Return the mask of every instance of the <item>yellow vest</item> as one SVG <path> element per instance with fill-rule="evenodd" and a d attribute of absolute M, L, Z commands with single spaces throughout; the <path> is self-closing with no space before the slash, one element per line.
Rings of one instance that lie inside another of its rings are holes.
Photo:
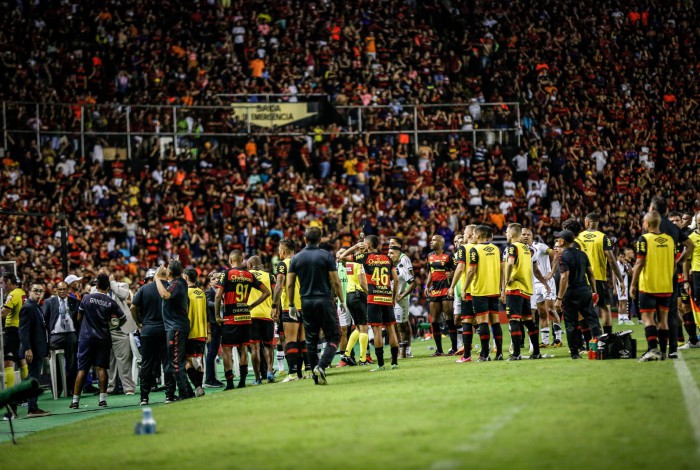
<path fill-rule="evenodd" d="M 528 296 L 532 295 L 533 291 L 533 281 L 532 254 L 528 246 L 519 242 L 513 242 L 508 246 L 506 254 L 507 258 L 514 257 L 515 261 L 510 274 L 510 278 L 507 280 L 506 291 L 517 291 Z"/>
<path fill-rule="evenodd" d="M 206 339 L 207 335 L 207 303 L 204 291 L 200 288 L 195 286 L 188 287 L 188 294 L 189 302 L 188 315 L 190 326 L 190 330 L 188 339 Z"/>
<path fill-rule="evenodd" d="M 646 258 L 644 266 L 641 271 L 639 281 L 639 291 L 644 293 L 670 295 L 673 293 L 673 282 L 675 271 L 675 244 L 673 239 L 670 235 L 662 234 L 646 233 L 639 238 L 636 244 L 637 256 Z"/>
<path fill-rule="evenodd" d="M 20 288 L 15 288 L 7 295 L 4 306 L 10 310 L 10 312 L 5 319 L 5 327 L 19 327 L 19 313 L 23 305 L 27 298 L 27 296 L 24 290 Z"/>
<path fill-rule="evenodd" d="M 604 251 L 612 250 L 612 244 L 609 238 L 603 233 L 599 231 L 584 231 L 579 234 L 578 241 L 582 249 L 588 257 L 594 273 L 595 279 L 599 281 L 607 281 L 607 258 Z"/>
<path fill-rule="evenodd" d="M 286 259 L 279 262 L 277 266 L 277 275 L 281 274 L 285 276 L 284 284 L 282 288 L 280 300 L 281 306 L 282 311 L 289 311 L 289 302 L 286 289 L 286 276 L 288 275 L 291 261 L 291 259 Z M 295 283 L 295 305 L 294 305 L 297 309 L 301 309 L 300 283 L 299 282 L 298 276 Z"/>
<path fill-rule="evenodd" d="M 696 273 L 700 273 L 700 235 L 697 231 L 693 231 L 689 236 L 690 240 L 695 244 L 694 249 L 692 253 L 690 253 L 691 265 L 690 270 Z"/>
<path fill-rule="evenodd" d="M 272 319 L 271 315 L 272 303 L 272 296 L 268 296 L 267 299 L 253 309 L 251 309 L 251 318 Z M 273 282 L 269 273 L 259 270 L 249 270 L 271 293 L 272 291 L 272 286 Z M 248 299 L 248 305 L 250 306 L 260 298 L 263 293 L 257 289 L 251 289 Z"/>
<path fill-rule="evenodd" d="M 471 293 L 473 297 L 490 296 L 500 296 L 500 282 L 501 268 L 500 251 L 493 243 L 480 243 L 472 246 L 469 255 L 469 266 L 477 266 L 476 274 L 471 287 Z"/>
<path fill-rule="evenodd" d="M 365 292 L 360 281 L 360 277 L 362 269 L 362 265 L 358 263 L 352 262 L 346 262 L 345 267 L 346 267 L 348 282 L 347 289 L 347 293 L 356 292 Z"/>

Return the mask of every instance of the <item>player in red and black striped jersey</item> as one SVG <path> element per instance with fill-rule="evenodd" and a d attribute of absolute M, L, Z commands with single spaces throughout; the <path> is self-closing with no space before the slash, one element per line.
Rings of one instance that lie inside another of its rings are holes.
<path fill-rule="evenodd" d="M 391 349 L 391 369 L 398 368 L 398 338 L 393 307 L 395 303 L 398 284 L 398 278 L 392 261 L 388 256 L 379 252 L 379 238 L 370 234 L 366 239 L 353 246 L 343 253 L 342 260 L 353 260 L 352 254 L 362 246 L 367 248 L 367 253 L 357 253 L 354 257 L 354 262 L 363 265 L 368 288 L 367 307 L 368 324 L 372 327 L 374 335 L 374 342 L 378 367 L 370 370 L 375 371 L 385 370 L 383 352 L 383 345 L 382 326 L 386 327 Z"/>
<path fill-rule="evenodd" d="M 428 255 L 427 266 L 429 271 L 425 290 L 425 294 L 430 303 L 430 315 L 432 319 L 433 335 L 436 345 L 436 351 L 432 356 L 444 356 L 442 345 L 441 325 L 444 314 L 451 341 L 451 348 L 447 355 L 454 355 L 457 349 L 457 333 L 453 311 L 452 298 L 448 295 L 455 266 L 452 254 L 443 250 L 446 239 L 440 235 L 434 235 L 431 240 L 430 247 L 433 251 Z"/>
<path fill-rule="evenodd" d="M 233 250 L 229 257 L 229 262 L 232 267 L 223 273 L 218 285 L 215 301 L 215 310 L 217 321 L 222 321 L 222 348 L 227 385 L 226 390 L 233 390 L 233 365 L 232 350 L 235 346 L 239 351 L 240 362 L 240 377 L 238 388 L 244 387 L 248 369 L 248 362 L 247 347 L 250 342 L 251 326 L 252 322 L 250 311 L 266 300 L 270 295 L 270 290 L 251 273 L 243 267 L 243 253 L 239 250 Z M 262 292 L 261 296 L 249 306 L 247 302 L 251 289 L 257 289 Z M 222 298 L 224 307 L 223 316 L 221 314 L 221 304 Z"/>

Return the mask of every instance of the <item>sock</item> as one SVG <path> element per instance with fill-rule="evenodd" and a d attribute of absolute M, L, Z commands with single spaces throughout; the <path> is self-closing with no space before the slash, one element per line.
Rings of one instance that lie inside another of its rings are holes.
<path fill-rule="evenodd" d="M 464 347 L 463 357 L 468 359 L 471 355 L 472 344 L 473 338 L 473 328 L 472 324 L 467 321 L 463 321 L 462 326 L 463 345 Z"/>
<path fill-rule="evenodd" d="M 406 348 L 406 356 L 409 357 L 410 357 L 412 353 L 411 352 L 411 347 L 409 344 Z"/>
<path fill-rule="evenodd" d="M 301 378 L 303 377 L 304 367 L 304 360 L 303 356 L 299 356 L 297 359 L 296 372 L 298 377 Z"/>
<path fill-rule="evenodd" d="M 398 346 L 392 346 L 390 350 L 391 352 L 391 364 L 393 365 L 397 365 L 398 363 L 398 353 L 399 349 Z"/>
<path fill-rule="evenodd" d="M 433 335 L 436 346 L 436 352 L 441 353 L 443 352 L 442 345 L 442 331 L 439 323 L 432 323 Z"/>
<path fill-rule="evenodd" d="M 204 378 L 204 371 L 202 370 L 196 372 L 197 375 L 196 376 L 197 380 L 196 387 L 202 387 Z"/>
<path fill-rule="evenodd" d="M 555 342 L 561 342 L 562 334 L 562 329 L 560 325 L 561 324 L 555 323 L 554 322 L 553 327 L 555 338 Z"/>
<path fill-rule="evenodd" d="M 369 338 L 368 333 L 359 333 L 360 353 L 360 361 L 364 361 L 367 355 L 369 342 Z"/>
<path fill-rule="evenodd" d="M 285 355 L 287 360 L 288 366 L 288 370 L 290 374 L 296 373 L 298 361 L 299 354 L 298 343 L 294 341 L 290 341 L 285 345 L 286 353 Z"/>
<path fill-rule="evenodd" d="M 603 326 L 603 330 L 605 334 L 611 334 L 613 333 L 613 329 L 612 325 L 608 326 Z"/>
<path fill-rule="evenodd" d="M 692 344 L 697 344 L 698 340 L 696 332 L 696 325 L 692 313 L 688 313 L 683 315 L 684 327 L 687 333 L 689 338 L 689 342 Z"/>
<path fill-rule="evenodd" d="M 277 361 L 278 371 L 284 371 L 284 361 L 285 357 L 284 352 L 282 345 L 278 343 L 277 346 L 277 353 L 276 357 Z"/>
<path fill-rule="evenodd" d="M 621 322 L 627 321 L 629 320 L 629 316 L 625 313 L 626 314 L 620 313 L 618 315 L 618 320 L 619 324 Z"/>
<path fill-rule="evenodd" d="M 108 394 L 106 393 L 100 393 L 99 396 L 99 400 L 100 402 L 104 401 L 107 401 L 107 398 Z"/>
<path fill-rule="evenodd" d="M 239 365 L 240 377 L 237 389 L 238 388 L 244 388 L 245 386 L 246 377 L 248 372 L 248 366 L 246 365 Z"/>
<path fill-rule="evenodd" d="M 583 336 L 584 340 L 584 342 L 583 346 L 587 351 L 589 342 L 592 338 L 591 331 L 587 324 L 585 320 L 580 320 L 581 332 Z"/>
<path fill-rule="evenodd" d="M 528 331 L 528 335 L 533 347 L 533 354 L 536 355 L 540 354 L 539 344 L 537 339 L 539 334 L 539 331 L 537 326 L 533 320 L 528 320 L 522 323 L 526 326 Z"/>
<path fill-rule="evenodd" d="M 385 366 L 384 365 L 384 355 L 383 357 L 384 348 L 382 347 L 375 347 L 375 352 L 377 359 L 377 363 L 379 367 Z"/>
<path fill-rule="evenodd" d="M 666 353 L 669 337 L 669 330 L 658 329 L 657 331 L 659 343 L 660 345 L 660 349 L 662 353 Z"/>
<path fill-rule="evenodd" d="M 73 395 L 72 402 L 73 403 L 79 403 L 80 399 L 80 395 Z"/>
<path fill-rule="evenodd" d="M 197 372 L 195 368 L 194 367 L 186 368 L 186 372 L 189 379 L 193 386 L 196 388 L 199 385 L 196 385 L 197 379 Z"/>
<path fill-rule="evenodd" d="M 452 351 L 456 351 L 457 349 L 457 332 L 454 320 L 447 320 L 446 323 L 448 329 L 449 335 L 451 342 L 451 346 Z"/>
<path fill-rule="evenodd" d="M 303 370 L 311 370 L 311 368 L 308 361 L 307 352 L 307 347 L 305 342 L 303 342 L 300 349 L 301 357 L 301 361 L 300 359 L 298 370 L 298 374 Z M 303 364 L 304 368 L 302 370 L 302 366 Z"/>
<path fill-rule="evenodd" d="M 500 323 L 495 323 L 497 324 L 492 325 L 492 331 L 494 336 L 494 340 L 496 348 L 496 355 L 502 355 L 503 351 L 502 327 Z"/>
<path fill-rule="evenodd" d="M 488 323 L 482 323 L 478 325 L 478 331 L 480 336 L 481 346 L 482 349 L 480 355 L 483 357 L 489 357 L 489 346 L 490 338 L 489 327 Z"/>
<path fill-rule="evenodd" d="M 541 338 L 542 344 L 547 345 L 549 345 L 549 328 L 547 327 L 545 327 L 540 330 L 541 332 Z"/>
<path fill-rule="evenodd" d="M 5 383 L 5 389 L 7 389 L 14 386 L 15 382 L 15 375 L 14 366 L 8 366 L 10 367 L 5 367 L 4 371 Z"/>
<path fill-rule="evenodd" d="M 520 328 L 520 321 L 516 320 L 510 320 L 509 323 L 511 333 L 511 337 L 513 345 L 513 356 L 520 356 L 522 334 Z"/>
<path fill-rule="evenodd" d="M 233 381 L 234 377 L 233 372 L 232 370 L 226 370 L 225 373 L 225 377 L 227 385 L 227 388 L 233 388 Z"/>
<path fill-rule="evenodd" d="M 525 340 L 526 336 L 525 335 L 526 333 L 524 324 L 521 320 L 519 323 L 521 336 L 520 334 L 521 349 L 525 347 Z"/>
<path fill-rule="evenodd" d="M 28 365 L 25 364 L 20 366 L 20 376 L 21 380 L 25 380 L 28 376 Z"/>
<path fill-rule="evenodd" d="M 348 340 L 345 351 L 346 351 L 346 356 L 350 351 L 350 354 L 353 350 L 355 345 L 360 337 L 360 334 L 359 329 L 354 329 L 356 330 L 353 330 L 348 339 Z"/>
<path fill-rule="evenodd" d="M 658 346 L 657 329 L 655 325 L 645 327 L 645 333 L 648 344 L 648 350 L 657 349 Z"/>

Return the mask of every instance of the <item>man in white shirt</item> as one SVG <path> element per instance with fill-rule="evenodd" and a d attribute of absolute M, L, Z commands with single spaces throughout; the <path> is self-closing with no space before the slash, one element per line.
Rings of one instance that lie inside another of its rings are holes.
<path fill-rule="evenodd" d="M 398 285 L 396 302 L 394 306 L 394 312 L 396 319 L 398 332 L 400 336 L 399 349 L 399 358 L 412 357 L 411 348 L 411 340 L 412 334 L 409 319 L 409 300 L 411 292 L 414 290 L 416 283 L 410 258 L 405 254 L 401 252 L 402 241 L 398 238 L 394 237 L 390 239 L 388 255 L 394 264 L 398 280 Z"/>
<path fill-rule="evenodd" d="M 622 284 L 616 277 L 614 281 L 615 292 L 618 300 L 618 325 L 635 325 L 629 318 L 628 305 L 629 292 L 628 275 L 632 268 L 632 266 L 626 257 L 624 252 L 620 251 L 616 262 L 623 276 L 623 280 Z"/>
<path fill-rule="evenodd" d="M 607 164 L 607 160 L 608 152 L 599 146 L 598 150 L 594 151 L 591 155 L 591 159 L 595 160 L 596 167 L 596 171 L 598 174 L 602 174 L 606 164 Z"/>
<path fill-rule="evenodd" d="M 546 286 L 536 278 L 533 278 L 533 284 L 534 292 L 530 299 L 531 305 L 531 309 L 539 314 L 539 318 L 541 338 L 540 348 L 555 347 L 562 347 L 561 337 L 562 331 L 560 324 L 560 318 L 554 307 L 556 296 L 556 286 L 553 277 L 552 262 L 556 256 L 554 251 L 549 248 L 546 244 L 539 242 L 533 242 L 533 235 L 530 229 L 524 228 L 522 231 L 522 242 L 529 246 L 532 253 L 533 262 L 536 263 L 540 271 L 547 281 Z M 553 326 L 554 340 L 550 345 L 550 333 L 549 322 L 551 318 Z"/>

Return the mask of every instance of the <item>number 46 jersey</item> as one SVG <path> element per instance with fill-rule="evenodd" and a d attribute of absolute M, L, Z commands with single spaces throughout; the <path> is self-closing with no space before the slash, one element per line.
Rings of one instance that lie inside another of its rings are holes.
<path fill-rule="evenodd" d="M 261 286 L 261 282 L 250 272 L 244 269 L 234 268 L 227 270 L 223 275 L 219 286 L 223 288 L 224 310 L 224 325 L 251 324 L 251 316 L 249 307 L 247 302 L 252 288 L 260 290 Z"/>
<path fill-rule="evenodd" d="M 391 286 L 393 263 L 390 258 L 386 255 L 378 253 L 370 253 L 368 254 L 355 254 L 355 262 L 363 265 L 365 273 L 368 289 L 367 303 L 381 305 L 393 305 L 392 287 Z"/>

